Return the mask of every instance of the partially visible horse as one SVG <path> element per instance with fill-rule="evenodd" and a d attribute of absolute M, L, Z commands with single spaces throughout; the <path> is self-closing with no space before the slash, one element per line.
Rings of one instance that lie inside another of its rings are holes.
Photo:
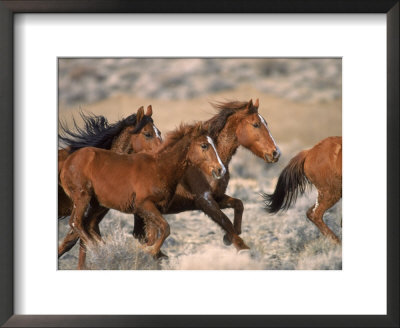
<path fill-rule="evenodd" d="M 60 124 L 61 133 L 59 135 L 59 139 L 64 144 L 64 148 L 58 150 L 58 172 L 59 174 L 64 163 L 70 154 L 84 147 L 92 147 L 108 149 L 121 154 L 137 153 L 143 151 L 151 151 L 157 148 L 161 143 L 161 133 L 154 124 L 152 117 L 152 107 L 149 105 L 145 114 L 143 106 L 139 108 L 136 114 L 133 114 L 110 125 L 104 116 L 98 115 L 87 115 L 80 113 L 83 123 L 83 127 L 79 127 L 74 119 L 74 130 L 69 129 L 66 125 Z M 65 193 L 59 184 L 58 193 L 58 217 L 60 218 L 71 215 L 72 210 L 72 203 L 69 197 Z"/>
<path fill-rule="evenodd" d="M 341 199 L 342 195 L 342 137 L 329 137 L 316 144 L 312 149 L 302 151 L 292 159 L 280 174 L 275 190 L 273 194 L 264 194 L 265 204 L 265 209 L 270 213 L 276 213 L 282 210 L 287 210 L 291 205 L 295 203 L 298 195 L 304 193 L 306 188 L 307 184 L 312 184 L 317 188 L 318 192 L 316 203 L 308 209 L 307 214 L 308 219 L 314 223 L 324 235 L 328 237 L 335 243 L 340 244 L 340 240 L 329 228 L 323 221 L 323 214 Z"/>
<path fill-rule="evenodd" d="M 111 151 L 90 147 L 82 148 L 69 156 L 62 167 L 60 177 L 63 188 L 73 201 L 74 205 L 70 220 L 70 225 L 77 234 L 81 244 L 78 268 L 83 268 L 85 260 L 85 248 L 88 243 L 101 241 L 101 236 L 95 228 L 97 223 L 96 215 L 105 208 L 110 208 L 126 213 L 137 213 L 160 232 L 157 236 L 153 247 L 150 252 L 155 259 L 164 256 L 160 249 L 164 241 L 168 237 L 170 230 L 168 223 L 161 215 L 169 205 L 174 194 L 178 183 L 188 169 L 194 167 L 207 176 L 213 179 L 221 179 L 226 171 L 213 145 L 212 139 L 206 135 L 206 131 L 200 123 L 194 127 L 184 125 L 169 134 L 163 145 L 154 153 L 139 153 L 127 155 L 121 155 Z"/>
<path fill-rule="evenodd" d="M 254 104 L 252 100 L 246 102 L 234 101 L 211 104 L 219 112 L 203 124 L 208 129 L 217 151 L 227 171 L 224 177 L 218 181 L 206 176 L 195 167 L 189 168 L 180 181 L 171 203 L 162 213 L 167 214 L 179 213 L 185 211 L 201 210 L 206 214 L 225 231 L 224 243 L 228 245 L 233 244 L 237 250 L 247 249 L 249 248 L 240 237 L 243 211 L 243 204 L 241 200 L 230 196 L 225 193 L 230 178 L 228 166 L 237 149 L 241 145 L 248 149 L 254 154 L 269 163 L 277 162 L 280 156 L 280 151 L 271 134 L 266 121 L 258 112 L 259 103 L 258 98 Z M 135 218 L 135 222 L 133 234 L 140 242 L 149 245 L 154 244 L 154 236 L 158 233 L 153 229 L 145 229 L 144 222 L 140 217 L 140 212 Z M 234 208 L 234 220 L 233 224 L 221 209 Z"/>

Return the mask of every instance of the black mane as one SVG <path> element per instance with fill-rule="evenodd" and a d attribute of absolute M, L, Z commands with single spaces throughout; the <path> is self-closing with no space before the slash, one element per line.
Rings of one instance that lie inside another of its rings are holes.
<path fill-rule="evenodd" d="M 132 114 L 126 118 L 120 120 L 113 124 L 108 123 L 108 121 L 104 116 L 91 114 L 85 114 L 80 111 L 80 115 L 84 123 L 84 128 L 79 127 L 74 118 L 73 120 L 74 130 L 67 127 L 66 124 L 60 123 L 60 129 L 61 133 L 59 133 L 58 137 L 65 145 L 70 147 L 70 153 L 84 147 L 94 147 L 106 149 L 111 149 L 112 143 L 115 137 L 116 137 L 121 133 L 123 129 L 129 126 L 135 127 L 132 133 L 134 134 L 139 132 L 149 122 L 154 123 L 151 117 L 145 115 L 141 121 L 137 124 L 136 114 Z"/>

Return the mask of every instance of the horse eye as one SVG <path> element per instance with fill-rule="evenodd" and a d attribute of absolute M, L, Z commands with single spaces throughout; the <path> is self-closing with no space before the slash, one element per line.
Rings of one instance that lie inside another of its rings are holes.
<path fill-rule="evenodd" d="M 260 127 L 260 123 L 256 123 L 252 124 L 254 126 L 252 127 L 259 128 Z"/>
<path fill-rule="evenodd" d="M 146 132 L 145 131 L 144 136 L 147 138 L 151 138 L 152 136 L 150 133 Z"/>
<path fill-rule="evenodd" d="M 204 143 L 201 145 L 202 150 L 203 149 L 207 149 L 208 148 L 208 144 Z"/>

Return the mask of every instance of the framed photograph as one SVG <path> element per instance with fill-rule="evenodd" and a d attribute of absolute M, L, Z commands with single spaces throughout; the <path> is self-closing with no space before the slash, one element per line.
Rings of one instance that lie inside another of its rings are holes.
<path fill-rule="evenodd" d="M 4 215 L 0 221 L 1 244 L 0 321 L 3 326 L 227 326 L 398 326 L 398 232 L 399 112 L 398 91 L 399 1 L 327 2 L 208 3 L 185 5 L 180 3 L 95 1 L 83 4 L 67 1 L 1 1 L 1 106 L 2 110 L 1 203 Z"/>
<path fill-rule="evenodd" d="M 58 195 L 59 270 L 89 269 L 106 270 L 342 270 L 341 225 L 342 63 L 342 58 L 70 58 L 58 58 L 59 136 L 58 151 L 60 184 Z M 91 173 L 98 169 L 102 172 L 89 177 L 94 189 L 75 179 L 76 167 L 91 165 L 87 160 L 82 161 L 85 152 L 96 152 L 96 156 L 116 156 L 127 163 L 130 171 L 123 173 L 120 166 L 97 165 L 108 160 L 99 158 L 92 162 Z M 96 220 L 99 230 L 86 229 L 91 241 L 101 238 L 105 243 L 79 247 L 77 232 L 71 232 L 71 227 L 81 223 L 67 220 L 82 207 L 89 210 L 82 217 L 82 221 Z M 141 197 L 138 187 L 142 184 L 156 190 L 160 222 L 150 218 L 141 220 Z M 192 142 L 199 129 L 204 130 L 201 162 L 196 161 L 196 149 L 183 148 L 185 161 L 180 160 L 181 144 Z M 130 174 L 146 177 L 143 183 L 138 181 L 119 194 Z M 306 176 L 314 177 L 319 190 L 310 188 L 300 197 L 307 184 Z M 319 156 L 332 158 L 328 168 L 308 164 L 320 161 Z M 82 189 L 96 196 L 83 203 Z M 136 165 L 142 161 L 147 163 L 137 174 L 130 161 Z M 293 158 L 298 158 L 300 163 L 304 162 L 304 171 L 295 171 L 298 166 Z M 163 223 L 171 233 L 162 240 Z M 149 171 L 158 173 L 155 182 L 145 173 Z M 329 177 L 327 185 L 320 179 L 319 172 Z M 165 155 L 172 171 L 165 173 Z M 281 183 L 294 175 L 296 183 Z M 100 205 L 108 203 L 112 210 L 103 210 Z M 318 190 L 328 192 L 324 197 L 318 196 Z M 303 220 L 310 206 L 309 216 L 311 221 Z M 165 184 L 169 187 L 166 193 L 160 191 Z M 157 154 L 154 164 L 149 153 Z M 101 186 L 92 177 L 101 177 Z M 110 194 L 117 195 L 115 201 L 108 198 Z M 247 99 L 249 94 L 259 95 L 253 99 Z M 324 221 L 319 221 L 316 215 L 324 217 Z"/>

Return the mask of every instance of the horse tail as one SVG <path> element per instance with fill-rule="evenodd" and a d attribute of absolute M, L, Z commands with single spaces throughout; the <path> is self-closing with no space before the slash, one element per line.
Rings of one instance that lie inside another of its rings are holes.
<path fill-rule="evenodd" d="M 276 213 L 282 210 L 287 210 L 296 200 L 298 195 L 304 193 L 307 185 L 309 182 L 304 172 L 304 164 L 308 151 L 309 150 L 304 150 L 290 160 L 289 164 L 284 168 L 279 177 L 275 190 L 272 195 L 264 193 L 263 196 L 265 204 L 265 210 L 269 213 Z"/>

